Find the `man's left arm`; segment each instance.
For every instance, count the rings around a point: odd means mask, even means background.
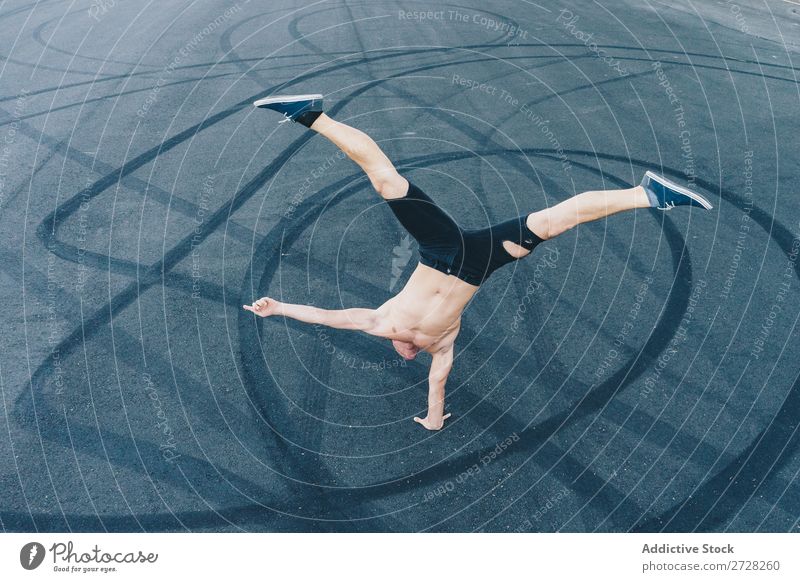
[[[377,311],[373,309],[357,308],[351,308],[339,310],[329,310],[309,305],[285,303],[268,297],[262,297],[250,305],[243,305],[244,309],[252,312],[262,317],[268,317],[277,315],[286,317],[307,323],[324,325],[340,329],[357,330],[373,333],[379,327],[381,320]]]
[[[429,430],[438,430],[442,428],[445,420],[452,415],[444,413],[445,385],[453,364],[454,344],[450,344],[433,353],[429,376],[428,412],[426,418],[415,417],[414,420]]]

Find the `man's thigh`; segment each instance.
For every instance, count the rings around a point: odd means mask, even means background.
[[[434,249],[444,249],[459,245],[461,238],[461,231],[459,226],[450,216],[419,188],[409,181],[409,188],[405,197],[387,200],[388,204],[400,223],[418,243],[422,247]]]

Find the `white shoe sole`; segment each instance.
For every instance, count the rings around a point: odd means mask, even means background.
[[[696,201],[704,208],[708,210],[714,209],[709,201],[703,197],[687,189],[676,184],[665,178],[650,171],[646,171],[645,176],[650,178],[650,179],[663,184],[672,189],[679,192]]]
[[[269,97],[258,100],[253,103],[255,107],[263,107],[270,104],[277,103],[291,103],[300,101],[322,99],[324,95],[320,94],[308,94],[306,95],[301,95],[279,96]]]

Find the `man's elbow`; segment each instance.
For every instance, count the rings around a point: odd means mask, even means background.
[[[429,371],[429,382],[442,385],[446,382],[450,372],[450,368],[437,369],[433,369]]]
[[[358,328],[367,333],[374,333],[380,327],[381,319],[376,310],[364,310],[364,312],[361,316]]]

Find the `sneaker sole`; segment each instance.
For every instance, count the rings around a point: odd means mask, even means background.
[[[645,175],[651,179],[664,185],[696,201],[705,209],[709,210],[713,209],[713,205],[706,199],[700,195],[680,186],[661,176],[657,175],[650,171],[646,171]]]
[[[308,94],[306,95],[301,95],[281,96],[269,97],[258,100],[253,103],[255,107],[262,107],[276,103],[292,103],[300,101],[308,101],[322,99],[324,95],[320,94]]]

